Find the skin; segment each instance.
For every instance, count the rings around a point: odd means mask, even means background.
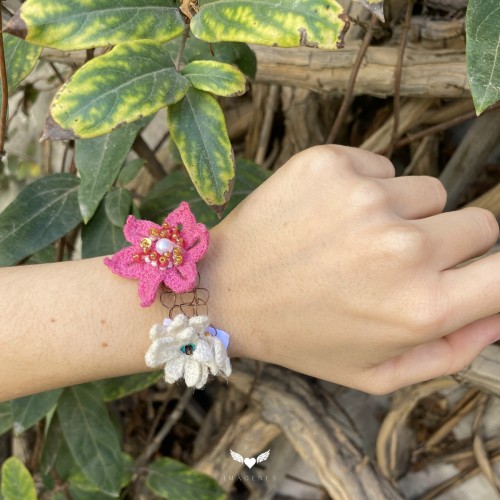
[[[222,223],[212,230],[210,247],[200,266],[201,285],[210,291],[210,316],[213,323],[231,333],[229,355],[254,358],[374,394],[387,393],[410,384],[459,371],[468,365],[482,349],[500,339],[500,254],[495,254],[460,268],[454,266],[481,255],[495,244],[500,230],[492,213],[475,207],[442,214],[447,194],[438,180],[430,177],[394,177],[394,168],[386,158],[361,150],[337,146],[321,146],[300,152],[234,210]],[[139,308],[135,282],[112,275],[99,258],[75,262],[0,269],[0,281],[4,306],[0,361],[0,401],[65,385],[145,371],[144,354],[149,345],[148,330],[167,313],[158,301],[149,309]]]

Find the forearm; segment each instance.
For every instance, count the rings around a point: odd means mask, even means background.
[[[0,340],[0,401],[6,400],[59,387],[107,378],[149,371],[144,361],[144,355],[150,345],[149,330],[154,323],[160,323],[169,312],[161,304],[159,299],[149,308],[140,308],[136,281],[115,276],[104,264],[102,258],[77,261],[0,269],[0,288],[3,292],[3,325]],[[209,305],[209,314],[215,325],[231,332],[230,356],[244,355],[245,345],[243,338],[232,333],[231,326],[243,331],[236,316],[227,310],[236,307],[231,305],[237,298],[230,290],[230,281],[219,279],[224,273],[235,277],[235,270],[229,270],[223,258],[219,258],[222,247],[228,243],[221,230],[212,230],[211,244],[200,268],[203,287],[214,288]]]
[[[0,269],[0,286],[3,304],[3,323],[0,341],[0,401],[6,400],[54,388],[83,382],[145,371],[144,355],[149,343],[148,332],[151,325],[162,320],[162,309],[157,303],[148,309],[140,308],[137,296],[137,282],[120,278],[112,274],[102,263],[102,257],[88,260],[51,264]]]

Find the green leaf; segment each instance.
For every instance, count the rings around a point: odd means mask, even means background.
[[[187,201],[198,221],[211,227],[218,223],[219,219],[206,205],[197,193],[185,172],[179,171],[171,174],[154,185],[152,189],[144,199],[141,206],[141,216],[146,219],[160,221],[170,212],[178,206],[181,201]],[[254,163],[247,160],[237,159],[236,164],[236,178],[232,197],[223,216],[226,216],[249,194],[268,178],[270,173]]]
[[[168,108],[168,124],[171,135],[176,144],[193,183],[203,200],[220,215],[223,211],[230,198],[234,181],[234,158],[226,127],[224,115],[217,101],[207,93],[190,87],[185,97],[178,103]]]
[[[52,263],[57,261],[57,256],[56,245],[51,244],[46,247],[38,251],[31,255],[26,264],[33,264]]]
[[[132,193],[128,190],[124,188],[114,188],[106,195],[105,202],[105,211],[111,223],[121,228],[125,225],[126,219],[130,212],[132,201]]]
[[[67,500],[67,499],[66,495],[60,492],[57,492],[53,494],[53,496],[49,499],[52,500]]]
[[[11,408],[11,404],[9,400],[8,402],[0,403],[0,435],[1,435],[10,430],[13,424]]]
[[[5,60],[9,93],[13,91],[15,87],[31,73],[41,53],[41,48],[32,45],[19,38],[4,33],[3,38],[4,44]]]
[[[188,39],[185,46],[182,57],[182,63],[186,64],[193,61],[202,60],[217,61],[235,65],[246,75],[251,79],[255,78],[257,63],[255,53],[245,43],[235,42],[223,42],[210,44],[191,35]],[[170,55],[174,61],[179,51],[180,43],[180,39],[178,38],[167,43],[166,45]]]
[[[179,500],[191,500],[195,498],[198,500],[222,500],[227,498],[226,493],[214,479],[190,468],[182,463],[170,458],[160,458],[150,465],[146,484],[154,493],[164,498]]]
[[[45,247],[66,234],[81,222],[81,216],[78,204],[78,192],[79,180],[73,175],[61,173],[41,178],[28,185],[0,215],[0,266],[8,266],[16,263],[25,257]]]
[[[87,493],[99,493],[99,489],[90,481],[80,469],[75,469],[68,478],[68,482],[79,490],[78,494]],[[128,485],[132,479],[133,475],[133,469],[134,465],[133,458],[129,455],[125,453],[122,453],[123,473],[121,481],[121,486],[122,488]],[[108,499],[111,497],[101,492],[100,495]],[[96,495],[96,499],[101,497]]]
[[[108,500],[113,497],[104,493],[98,491],[88,491],[70,482],[68,489],[72,500]]]
[[[195,88],[206,91],[219,96],[233,96],[242,95],[246,90],[246,82],[244,74],[239,71],[236,67],[229,64],[216,61],[199,60],[192,62],[184,67],[181,72],[191,84]]]
[[[118,2],[111,0],[90,0],[83,2],[79,0],[27,0],[7,25],[7,31],[38,45],[66,50],[86,49],[101,46],[116,45],[122,42],[143,39],[153,39],[159,41],[167,41],[181,34],[184,27],[183,18],[174,0],[122,0]]]
[[[76,464],[67,444],[63,435],[62,440],[58,452],[55,458],[54,468],[60,478],[66,481],[74,471],[78,469],[78,467]],[[62,433],[62,429],[60,432]]]
[[[11,404],[13,421],[13,426],[15,434],[20,434],[32,426],[44,417],[56,404],[62,392],[62,388],[28,396],[12,400]]]
[[[43,139],[56,140],[94,137],[108,133],[120,126],[151,115],[163,107],[179,101],[185,95],[190,83],[177,72],[164,44],[147,40],[122,43],[106,54],[91,60],[78,70],[56,95],[51,105],[51,115],[46,122]]]
[[[2,475],[1,492],[4,500],[36,500],[37,496],[34,481],[25,465],[16,457],[9,457],[3,464],[1,471]]]
[[[64,439],[57,414],[56,412],[52,418],[45,437],[40,462],[40,468],[43,474],[49,474],[50,471],[54,466],[62,448],[64,443]]]
[[[326,49],[337,49],[343,42],[341,35],[344,29],[345,21],[339,17],[343,12],[343,8],[334,0],[305,0],[301,1],[279,0],[211,0],[201,2],[199,13],[195,15],[191,21],[190,27],[195,36],[208,42],[235,41],[282,47],[292,47],[305,46]]]
[[[123,469],[119,440],[106,408],[101,398],[101,394],[98,388],[91,384],[69,387],[63,393],[59,402],[57,411],[64,436],[73,457],[75,461],[85,474],[102,492],[115,496],[119,493]]]
[[[155,383],[162,378],[162,374],[157,372],[151,372],[147,373],[144,373],[114,378],[100,381],[96,383],[102,392],[104,401],[111,401],[122,398],[146,388]]]
[[[498,0],[469,0],[466,17],[466,58],[469,83],[476,111],[478,115],[500,99],[500,5]]]
[[[131,182],[138,174],[141,169],[145,164],[145,160],[141,158],[136,159],[131,161],[125,164],[122,168],[118,176],[117,182],[123,186]]]
[[[106,213],[105,204],[101,203],[96,213],[87,225],[82,228],[82,258],[89,258],[112,254],[124,247],[127,244],[123,234],[123,229],[111,223]]]
[[[99,204],[104,197],[106,193],[116,180],[122,164],[130,150],[139,130],[144,126],[144,121],[140,120],[103,136],[91,139],[76,141],[75,150],[75,163],[81,177],[81,183],[78,195],[81,213],[86,224],[94,214]]]

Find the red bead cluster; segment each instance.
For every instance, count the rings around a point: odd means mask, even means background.
[[[141,240],[140,245],[141,249],[140,253],[133,254],[133,261],[138,262],[143,261],[150,264],[154,267],[158,267],[161,271],[170,267],[179,265],[183,263],[184,243],[183,239],[180,234],[181,228],[178,226],[171,227],[165,220],[160,229],[152,227],[148,231],[148,235]],[[158,251],[154,242],[158,241],[163,239],[167,239],[175,245],[171,252],[166,252],[162,253]]]

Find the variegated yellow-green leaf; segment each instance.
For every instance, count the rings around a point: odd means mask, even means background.
[[[41,52],[41,48],[37,47],[9,34],[4,34],[3,36],[6,68],[9,91],[10,92],[25,78],[30,74],[39,57]]]
[[[200,10],[193,18],[190,25],[193,33],[196,37],[209,42],[234,41],[284,47],[306,46],[327,49],[334,49],[343,46],[343,34],[346,18],[342,15],[343,9],[335,0],[305,0],[299,1],[279,0],[206,0],[200,3]]]
[[[217,102],[212,96],[205,92],[191,87],[184,98],[179,102],[168,108],[168,124],[171,135],[179,150],[183,161],[196,188],[202,199],[216,211],[220,217],[230,198],[234,182],[235,173],[234,168],[234,157],[228,136],[223,112]]]
[[[159,41],[167,41],[182,33],[184,25],[183,18],[174,0],[93,0],[27,0],[7,25],[6,31],[35,44],[65,50],[76,50],[118,44],[122,42],[143,39],[153,39]]]
[[[206,91],[219,96],[235,96],[243,94],[246,90],[246,83],[244,74],[236,67],[229,64],[216,61],[199,60],[191,62],[183,68],[181,72],[191,84],[195,88]]]
[[[36,490],[34,481],[25,465],[16,457],[9,457],[3,464],[1,470],[2,479],[1,484],[1,494],[4,500],[16,500],[20,499],[25,500],[36,500]]]
[[[178,101],[184,96],[190,83],[177,72],[164,44],[147,40],[122,43],[106,54],[88,62],[65,84],[54,98],[42,139],[59,140],[81,138],[91,138],[108,133],[118,127],[150,115],[162,108]]]
[[[496,0],[469,0],[466,18],[466,56],[468,77],[475,108],[478,115],[491,105],[500,99],[500,3]]]
[[[235,65],[247,76],[251,79],[255,78],[257,62],[255,54],[246,43],[232,42],[209,43],[200,40],[191,34],[185,44],[184,51],[182,52],[181,63],[186,64],[194,61],[201,60],[217,61]],[[167,48],[172,59],[175,60],[182,42],[180,38],[176,38],[167,43]]]

